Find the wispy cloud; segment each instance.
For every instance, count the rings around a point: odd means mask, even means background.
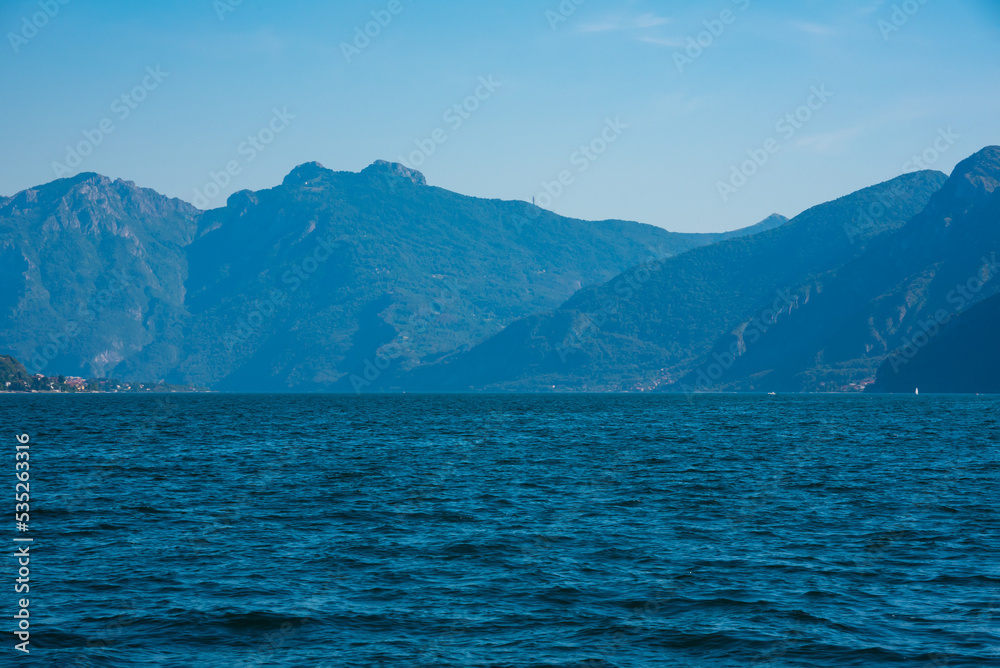
[[[654,13],[645,13],[638,16],[624,17],[619,16],[606,18],[596,23],[584,24],[579,28],[581,32],[589,33],[619,31],[627,31],[647,29],[665,25],[671,22],[670,18],[659,16]]]
[[[857,14],[864,16],[866,16],[879,11],[884,4],[885,0],[874,0],[871,3],[857,10]]]
[[[838,34],[838,30],[835,27],[809,22],[798,21],[793,23],[793,27],[798,31],[812,35],[818,35],[829,36]]]
[[[897,100],[891,105],[878,110],[870,110],[868,119],[856,125],[825,133],[820,133],[802,137],[796,142],[796,146],[811,149],[820,154],[841,154],[851,149],[856,140],[882,131],[886,128],[911,125],[916,122],[935,118],[942,124],[947,126],[954,121],[952,104],[972,106],[978,104],[976,96],[952,100],[947,105],[938,96],[928,95],[924,97],[913,97]]]
[[[870,129],[871,123],[866,123],[836,131],[811,135],[800,139],[796,142],[797,146],[812,149],[818,153],[827,154],[844,152],[852,141],[864,134]]]
[[[648,28],[663,25],[670,23],[671,19],[664,17],[657,16],[652,13],[648,13],[639,17],[635,26],[637,28]]]
[[[637,37],[637,41],[653,44],[659,46],[670,48],[677,48],[685,46],[684,40],[678,38],[676,39],[668,39],[649,36],[642,36]]]

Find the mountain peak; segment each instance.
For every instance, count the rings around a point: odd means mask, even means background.
[[[945,184],[932,200],[930,208],[940,215],[948,214],[952,215],[978,207],[986,203],[1000,188],[1000,146],[988,146],[958,164]]]
[[[39,206],[39,202],[49,202],[58,200],[80,191],[92,193],[96,190],[106,190],[113,184],[110,178],[93,172],[83,172],[72,176],[58,179],[48,183],[23,190],[17,193],[12,198],[0,198],[0,204],[11,204],[19,208]]]
[[[752,229],[755,229],[759,231],[764,231],[779,227],[789,222],[790,219],[778,213],[774,213],[752,227]]]
[[[257,194],[247,188],[234,193],[227,198],[226,208],[241,208],[245,209],[250,206],[255,205],[259,202]]]
[[[320,163],[315,161],[310,161],[297,166],[287,175],[283,181],[282,185],[304,185],[322,176],[331,172]]]
[[[420,186],[426,186],[427,182],[425,177],[421,172],[409,168],[401,164],[382,160],[377,160],[360,173],[364,174],[397,180],[404,180]]]
[[[988,193],[992,193],[1000,184],[1000,146],[989,146],[971,156],[957,165],[951,177],[957,177],[967,182],[978,190],[983,190]]]
[[[110,178],[95,172],[82,172],[72,176],[54,181],[46,186],[55,186],[57,183],[59,188],[68,191],[77,186],[85,184],[103,187],[107,187],[111,186],[113,182]]]

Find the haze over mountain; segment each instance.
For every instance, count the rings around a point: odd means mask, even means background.
[[[379,161],[360,173],[335,173],[314,162],[299,166],[275,189],[234,194],[224,208],[203,213],[182,202],[120,180],[89,173],[30,189],[0,202],[0,348],[24,361],[31,370],[97,376],[209,383],[224,389],[325,389],[352,373],[363,373],[368,358],[393,343],[392,362],[405,366],[487,337],[519,317],[557,305],[583,286],[604,280],[648,257],[668,256],[738,234],[749,234],[785,222],[777,216],[745,231],[727,234],[674,234],[657,227],[622,221],[586,222],[562,218],[525,203],[478,199],[427,186],[422,174]]]
[[[82,174],[17,193],[0,204],[0,348],[22,360],[32,372],[54,372],[99,377],[115,373],[127,376],[152,369],[165,370],[178,364],[184,308],[186,267],[183,248],[193,240],[200,212],[189,204],[121,180],[114,181],[95,174]]]
[[[998,254],[1000,250],[1000,200],[996,191],[1000,181],[1000,147],[990,147],[961,162],[939,192],[935,193],[926,209],[896,233],[870,246],[862,255],[822,280],[823,291],[744,354],[719,381],[729,387],[742,390],[759,378],[766,389],[784,391],[841,389],[848,385],[861,386],[871,383],[886,355],[929,332],[933,332],[954,313],[961,313],[1000,288]]]
[[[1000,393],[1000,346],[996,345],[1000,327],[1000,294],[995,294],[965,311],[940,324],[940,330],[931,329],[923,335],[918,333],[902,347],[887,358],[878,371],[876,382],[867,389],[874,392],[896,392],[911,393],[917,390],[924,393]]]
[[[1000,168],[997,147],[990,147],[961,163],[950,179],[937,172],[915,172],[807,211],[779,229],[745,239],[724,242],[628,272],[603,285],[582,290],[557,310],[518,321],[490,340],[398,381],[401,386],[446,389],[548,389],[699,391],[711,390],[808,391],[860,389],[872,382],[879,364],[929,317],[946,317],[996,290],[995,271],[984,252],[999,245],[995,190]],[[960,301],[951,292],[976,275],[983,281],[979,290]]]
[[[861,390],[873,382],[880,364],[998,291],[1000,147],[989,147],[960,163],[950,178],[934,170],[910,173],[808,210],[790,221],[778,216],[728,234],[681,234],[627,221],[588,222],[563,218],[524,202],[478,199],[429,186],[421,173],[381,160],[359,173],[333,172],[316,163],[300,164],[275,188],[235,193],[222,208],[204,212],[128,182],[85,173],[0,199],[0,351],[24,361],[29,371],[212,386],[221,390],[272,391],[518,390],[795,391]],[[955,320],[978,324],[986,316]]]
[[[573,390],[621,390],[654,389],[674,385],[680,390],[682,379],[713,363],[712,346],[754,343],[791,310],[806,304],[821,287],[825,276],[861,254],[868,246],[897,229],[923,208],[947,177],[937,172],[918,172],[805,211],[782,227],[744,239],[731,240],[628,271],[604,284],[581,290],[557,310],[525,318],[467,353],[450,358],[412,378],[413,385],[458,389],[526,389],[534,387]]]

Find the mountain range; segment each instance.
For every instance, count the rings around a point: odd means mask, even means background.
[[[441,390],[531,390],[539,388],[568,391],[859,391],[872,384],[881,363],[932,320],[942,320],[998,290],[995,256],[1000,228],[996,188],[1000,174],[1000,147],[990,147],[959,164],[950,178],[936,171],[915,172],[810,209],[779,228],[743,239],[728,240],[632,270],[606,283],[581,290],[558,309],[525,318],[472,349],[420,370],[417,386]],[[976,290],[960,290],[970,280]]]
[[[619,220],[592,222],[564,218],[524,202],[480,199],[429,186],[421,173],[380,160],[359,173],[331,171],[314,162],[298,166],[274,189],[235,192],[223,207],[205,212],[134,184],[86,172],[0,199],[0,352],[23,360],[29,371],[171,382],[238,391],[845,391],[902,389],[921,373],[937,374],[954,345],[968,346],[991,313],[985,300],[998,292],[996,252],[1000,249],[1000,147],[989,147],[959,164],[950,177],[935,171],[917,171],[814,207],[790,220],[774,215],[754,226],[726,234],[676,234],[654,226]]]
[[[427,185],[422,174],[381,160],[359,173],[333,172],[314,162],[298,166],[274,189],[232,194],[225,207],[206,212],[127,182],[87,173],[26,190],[0,203],[0,349],[24,361],[30,371],[126,379],[157,379],[237,390],[320,390],[347,386],[390,351],[392,366],[405,369],[490,336],[518,318],[557,306],[583,286],[603,281],[649,257],[667,257],[724,239],[751,234],[786,222],[776,215],[753,227],[729,234],[676,234],[654,226],[624,221],[589,222],[567,219],[525,203],[471,198]]]

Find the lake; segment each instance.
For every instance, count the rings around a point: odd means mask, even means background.
[[[0,416],[9,470],[14,473],[16,434],[30,434],[31,530],[8,538],[31,536],[30,655],[16,656],[9,666],[488,666],[493,667],[1000,666],[1000,524],[997,510],[1000,397],[904,396],[543,395],[485,396],[185,395],[0,395]],[[20,597],[9,584],[1,605],[13,616]],[[5,566],[10,584],[17,576],[13,558]]]

